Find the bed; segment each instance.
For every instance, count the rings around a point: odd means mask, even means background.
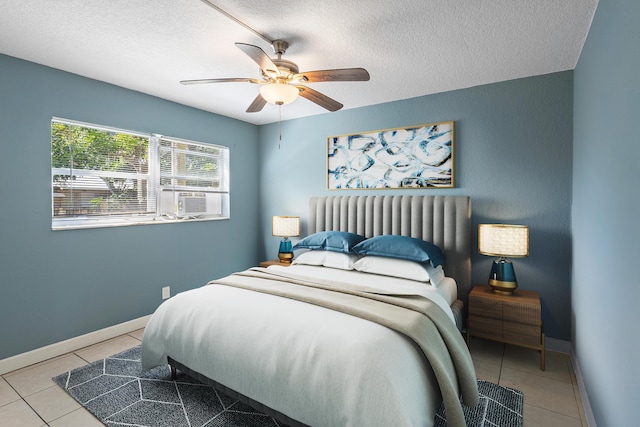
[[[443,399],[449,425],[465,425],[458,398],[471,406],[478,401],[477,386],[473,365],[460,331],[463,306],[470,289],[470,198],[463,196],[327,196],[310,198],[307,224],[309,241],[291,267],[254,268],[212,281],[203,287],[179,294],[162,304],[147,323],[142,344],[143,370],[167,363],[193,377],[214,386],[291,426],[431,426],[437,409]],[[428,266],[426,279],[415,280],[407,260],[388,260],[378,249],[387,248],[390,237],[404,243],[417,241],[420,249],[428,242],[427,259],[419,262]],[[345,249],[326,249],[339,236]],[[432,246],[442,250],[443,260],[439,262]],[[314,247],[318,235],[326,247]],[[345,241],[357,235],[358,241]]]

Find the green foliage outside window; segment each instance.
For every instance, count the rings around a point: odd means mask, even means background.
[[[72,204],[73,208],[65,209],[64,213],[73,215],[78,213],[99,214],[105,210],[110,213],[138,211],[146,210],[145,196],[146,188],[146,180],[120,176],[116,173],[135,174],[148,174],[149,138],[128,134],[57,122],[51,124],[52,168],[69,169],[69,174],[53,174],[53,185],[62,189],[71,187],[78,177],[87,175],[86,171],[101,171],[106,173],[99,177],[108,189],[108,194],[93,198],[85,203],[81,199],[64,201],[68,205]],[[115,176],[109,175],[109,172],[116,172]],[[72,192],[69,196],[75,198]]]

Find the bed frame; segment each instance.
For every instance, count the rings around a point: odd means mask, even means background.
[[[471,202],[468,196],[322,196],[309,199],[308,224],[308,235],[320,231],[347,231],[370,237],[386,234],[404,235],[432,242],[442,248],[445,254],[445,273],[456,280],[458,287],[458,298],[466,303],[471,284],[470,237],[470,224]],[[281,422],[293,427],[305,427],[305,425],[285,415],[196,372],[176,361],[169,358],[173,379],[178,370],[235,398],[272,417]]]

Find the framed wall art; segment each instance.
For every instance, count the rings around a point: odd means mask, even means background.
[[[382,130],[328,137],[328,167],[327,188],[331,190],[336,189],[400,189],[423,188],[454,188],[454,121]]]

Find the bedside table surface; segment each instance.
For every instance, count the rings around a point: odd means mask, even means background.
[[[277,259],[275,260],[261,261],[259,264],[260,267],[264,267],[265,268],[272,265],[291,266],[291,263],[282,263]]]

